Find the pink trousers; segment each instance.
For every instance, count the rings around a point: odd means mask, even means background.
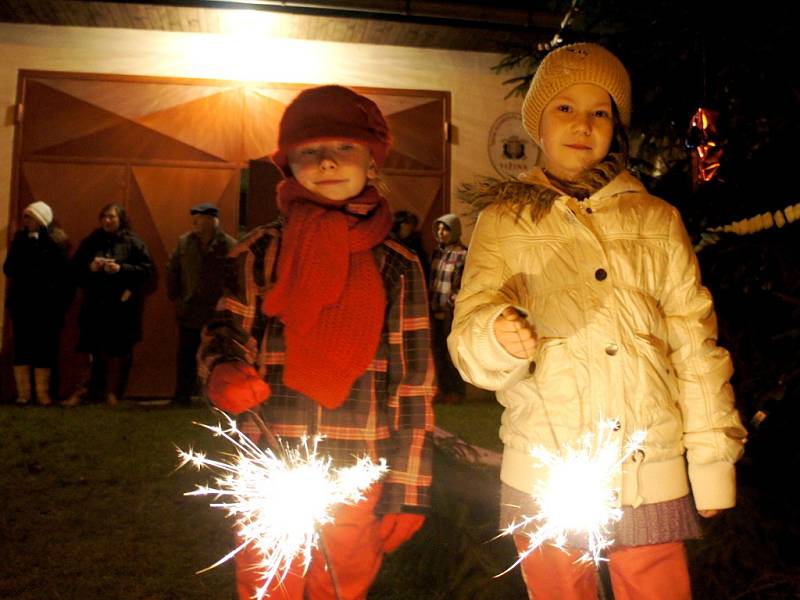
[[[615,600],[690,600],[691,592],[685,548],[682,542],[669,543],[631,547],[621,547],[608,552],[609,568]],[[522,574],[531,600],[595,600],[597,595],[594,563],[575,563],[581,552],[568,553],[545,544],[531,553],[521,564]],[[520,551],[527,547],[527,537],[514,535],[515,544]]]

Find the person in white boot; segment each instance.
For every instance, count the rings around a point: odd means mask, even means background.
[[[23,211],[22,226],[12,240],[3,269],[9,283],[6,302],[12,326],[14,361],[14,373],[17,391],[16,403],[27,404],[34,397],[39,405],[51,405],[50,382],[51,369],[57,357],[58,342],[64,316],[72,297],[68,275],[67,236],[62,230],[53,226],[53,211],[46,203],[40,201],[29,204]],[[31,368],[34,376],[35,387],[32,395]]]

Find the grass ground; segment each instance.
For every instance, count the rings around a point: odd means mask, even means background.
[[[216,417],[209,409],[145,408],[125,403],[116,410],[94,405],[72,410],[0,406],[0,497],[3,503],[0,512],[0,597],[21,600],[65,599],[74,600],[227,600],[232,597],[233,570],[228,563],[197,576],[194,572],[213,563],[230,549],[230,528],[221,511],[209,509],[207,499],[187,497],[182,494],[208,478],[189,469],[176,470],[177,458],[175,446],[212,451],[218,442],[191,421],[216,423]],[[403,599],[436,597],[436,591],[420,589],[417,568],[425,570],[416,560],[408,569],[409,557],[421,557],[414,547],[441,534],[426,530],[415,543],[389,558],[370,598]],[[495,406],[487,404],[466,407],[460,416],[458,407],[446,407],[444,422],[460,422],[459,434],[479,440],[486,438],[485,426],[465,425],[493,419]],[[462,527],[467,520],[464,502],[450,517],[451,523]],[[445,466],[446,457],[437,456],[437,468],[446,478],[454,475],[453,469]],[[440,578],[446,578],[449,566],[440,556]],[[465,560],[464,565],[474,570],[477,565]]]
[[[194,572],[212,563],[231,548],[230,526],[220,512],[209,508],[205,499],[182,496],[207,478],[191,470],[176,470],[176,446],[213,450],[215,442],[205,430],[192,425],[192,421],[215,423],[217,418],[208,409],[142,408],[125,403],[115,410],[96,405],[70,410],[0,406],[0,597],[18,600],[229,600],[233,598],[233,571],[228,563],[199,575]],[[495,470],[462,465],[442,452],[435,453],[434,506],[423,530],[409,543],[388,558],[370,594],[370,600],[514,600],[526,597],[517,572],[493,579],[514,561],[508,539],[489,541],[496,534],[498,477]],[[689,546],[696,598],[756,600],[800,597],[800,576],[797,558],[797,495],[778,493],[765,482],[766,473],[745,463],[739,507],[709,524],[707,539]],[[479,402],[437,407],[438,425],[472,442],[498,451],[496,437],[499,409],[494,403]]]
[[[89,599],[194,600],[230,597],[231,568],[226,565],[198,577],[193,572],[214,562],[228,547],[228,528],[221,518],[195,499],[182,496],[197,480],[197,474],[187,470],[175,471],[176,457],[174,446],[207,446],[207,437],[190,424],[192,419],[208,419],[207,410],[173,410],[145,411],[124,407],[114,411],[103,406],[89,406],[74,410],[1,407],[0,426],[4,440],[0,454],[2,510],[0,516],[5,539],[0,547],[0,597],[24,600],[62,599]]]

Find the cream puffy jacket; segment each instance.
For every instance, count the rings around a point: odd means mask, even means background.
[[[514,488],[530,492],[544,471],[528,452],[539,445],[552,451],[592,430],[601,418],[618,421],[614,439],[622,446],[636,429],[647,431],[644,449],[621,467],[613,482],[620,504],[638,506],[682,497],[692,490],[698,510],[728,508],[735,504],[735,461],[742,455],[745,433],[735,409],[729,379],[733,371],[729,353],[716,344],[716,319],[710,294],[701,284],[697,262],[677,209],[648,193],[636,178],[625,172],[582,203],[561,195],[540,222],[534,224],[525,208],[519,217],[506,206],[494,204],[482,211],[471,239],[449,344],[451,356],[465,380],[479,387],[496,391],[497,400],[505,407],[499,431],[505,448],[500,479]],[[518,359],[506,352],[494,337],[493,322],[509,304],[523,310],[540,338],[534,362]],[[541,170],[536,169],[519,178],[525,182],[549,185]]]

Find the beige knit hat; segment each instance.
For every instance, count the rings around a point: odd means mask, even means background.
[[[590,83],[605,89],[610,95],[618,108],[622,123],[626,126],[630,124],[631,108],[631,83],[626,69],[617,57],[601,46],[590,43],[578,43],[558,48],[549,53],[541,62],[535,74],[522,106],[522,114],[523,126],[536,143],[540,145],[540,122],[544,107],[560,92],[575,83]]]
[[[53,217],[53,210],[44,202],[38,201],[30,204],[24,209],[23,214],[28,214],[44,226],[48,226],[52,223]]]

